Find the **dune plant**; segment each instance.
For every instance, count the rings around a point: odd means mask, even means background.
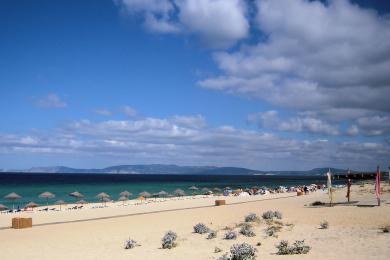
[[[274,217],[274,212],[272,211],[267,211],[262,214],[262,218],[266,220],[272,220]]]
[[[165,249],[170,249],[176,246],[177,245],[176,240],[177,238],[177,234],[176,233],[172,231],[168,231],[164,236],[162,239],[162,248]]]
[[[136,246],[141,246],[137,243],[138,242],[134,240],[129,238],[130,239],[126,240],[124,248],[127,249],[131,249],[135,247]]]
[[[257,249],[250,245],[246,243],[241,243],[243,244],[234,244],[230,249],[231,256],[230,257],[231,260],[252,260],[256,259],[256,255]]]
[[[389,233],[390,231],[390,225],[385,225],[381,227],[380,226],[380,230],[384,233]]]
[[[217,231],[210,230],[209,235],[208,233],[207,239],[213,239],[217,237]]]
[[[289,245],[288,241],[284,240],[282,240],[276,247],[278,250],[277,254],[280,255],[286,255],[303,254],[307,254],[311,249],[311,247],[307,245],[305,245],[304,240],[296,240],[292,246],[289,246]]]
[[[325,220],[320,223],[320,228],[323,229],[328,229],[329,225],[328,221]]]
[[[210,229],[204,224],[203,223],[199,223],[193,227],[195,233],[202,234],[209,232]]]
[[[279,211],[274,211],[274,217],[278,219],[282,219],[282,213]]]
[[[276,233],[280,231],[282,227],[283,226],[277,225],[272,225],[268,227],[267,228],[265,231],[265,232],[268,236],[272,236],[276,237],[277,235]]]
[[[224,238],[224,239],[229,240],[236,239],[237,237],[237,233],[234,231],[229,231],[225,233]]]
[[[251,226],[249,225],[243,225],[240,230],[240,233],[245,236],[249,237],[253,237],[256,236],[256,235]]]
[[[245,222],[254,222],[258,220],[258,218],[256,214],[255,213],[252,213],[248,214],[245,218]]]

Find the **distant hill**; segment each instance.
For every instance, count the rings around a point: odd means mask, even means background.
[[[167,174],[190,175],[275,175],[316,176],[325,174],[330,169],[332,173],[345,173],[347,170],[332,168],[317,168],[306,171],[262,171],[236,167],[197,166],[181,166],[170,164],[169,165],[163,164],[149,164],[145,165],[121,165],[108,167],[100,169],[79,169],[62,166],[44,167],[35,167],[24,170],[3,170],[3,172],[15,172],[38,173],[54,173],[71,174],[82,173],[87,174],[87,173],[110,174]]]

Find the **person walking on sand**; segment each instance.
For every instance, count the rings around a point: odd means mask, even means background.
[[[350,195],[352,182],[350,178],[348,178],[347,181],[347,193],[346,197],[348,201],[349,204],[350,201]]]

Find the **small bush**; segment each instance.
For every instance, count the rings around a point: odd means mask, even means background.
[[[243,225],[240,230],[240,233],[245,236],[249,237],[253,237],[256,236],[256,235],[251,226],[249,225]]]
[[[137,241],[134,240],[129,238],[130,239],[126,240],[124,249],[125,248],[126,249],[131,249],[135,247],[135,246],[139,246],[139,243],[138,245]]]
[[[237,237],[237,233],[233,231],[229,231],[225,233],[224,238],[224,239],[229,240],[236,239]]]
[[[213,239],[217,237],[217,231],[215,231],[211,230],[208,235],[207,238],[208,239]]]
[[[214,252],[215,253],[223,252],[222,251],[222,249],[218,247],[215,247]]]
[[[243,244],[237,244],[233,245],[230,249],[231,256],[230,259],[233,260],[252,260],[256,259],[256,255],[257,249],[250,245],[246,243],[241,243]]]
[[[299,240],[295,241],[293,245],[291,246],[288,245],[288,241],[284,240],[282,240],[276,247],[278,250],[277,254],[280,255],[285,255],[302,254],[306,254],[310,251],[311,247],[306,245],[305,246],[304,240]]]
[[[162,239],[162,248],[165,249],[170,249],[176,246],[177,245],[176,243],[177,235],[176,233],[172,231],[168,231],[164,236]]]
[[[272,220],[274,217],[274,212],[272,211],[267,211],[262,214],[262,218],[268,220]]]
[[[256,246],[261,246],[263,244],[261,242],[257,242]]]
[[[245,218],[245,222],[254,222],[258,220],[258,218],[256,214],[255,213],[252,213],[248,214]]]
[[[199,223],[193,227],[195,233],[202,234],[209,232],[210,229],[204,224],[203,223]]]
[[[323,229],[328,229],[329,225],[328,221],[325,220],[320,223],[320,228]]]
[[[325,205],[325,203],[320,201],[316,201],[312,203],[311,202],[311,206],[321,206]]]
[[[225,254],[218,258],[218,260],[231,260],[229,256],[228,258],[228,254],[226,252]]]
[[[278,219],[282,219],[282,213],[278,211],[274,211],[274,217],[276,217]]]
[[[390,225],[384,225],[386,226],[383,226],[379,229],[384,233],[389,233],[390,231]]]
[[[280,231],[282,227],[278,225],[272,225],[268,227],[267,228],[265,231],[265,233],[269,236],[275,236],[276,238],[277,234],[276,233]]]

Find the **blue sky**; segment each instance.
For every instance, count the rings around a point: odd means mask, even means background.
[[[291,0],[285,5],[283,1],[205,0],[198,1],[188,0],[40,1],[1,1],[0,6],[0,116],[0,168],[26,168],[34,166],[63,165],[74,167],[103,167],[115,164],[152,163],[173,163],[191,165],[239,166],[260,169],[308,169],[312,167],[330,166],[370,169],[379,163],[387,167],[390,150],[390,108],[387,101],[390,91],[390,36],[389,5],[382,1],[354,1],[340,0],[328,2]]]

